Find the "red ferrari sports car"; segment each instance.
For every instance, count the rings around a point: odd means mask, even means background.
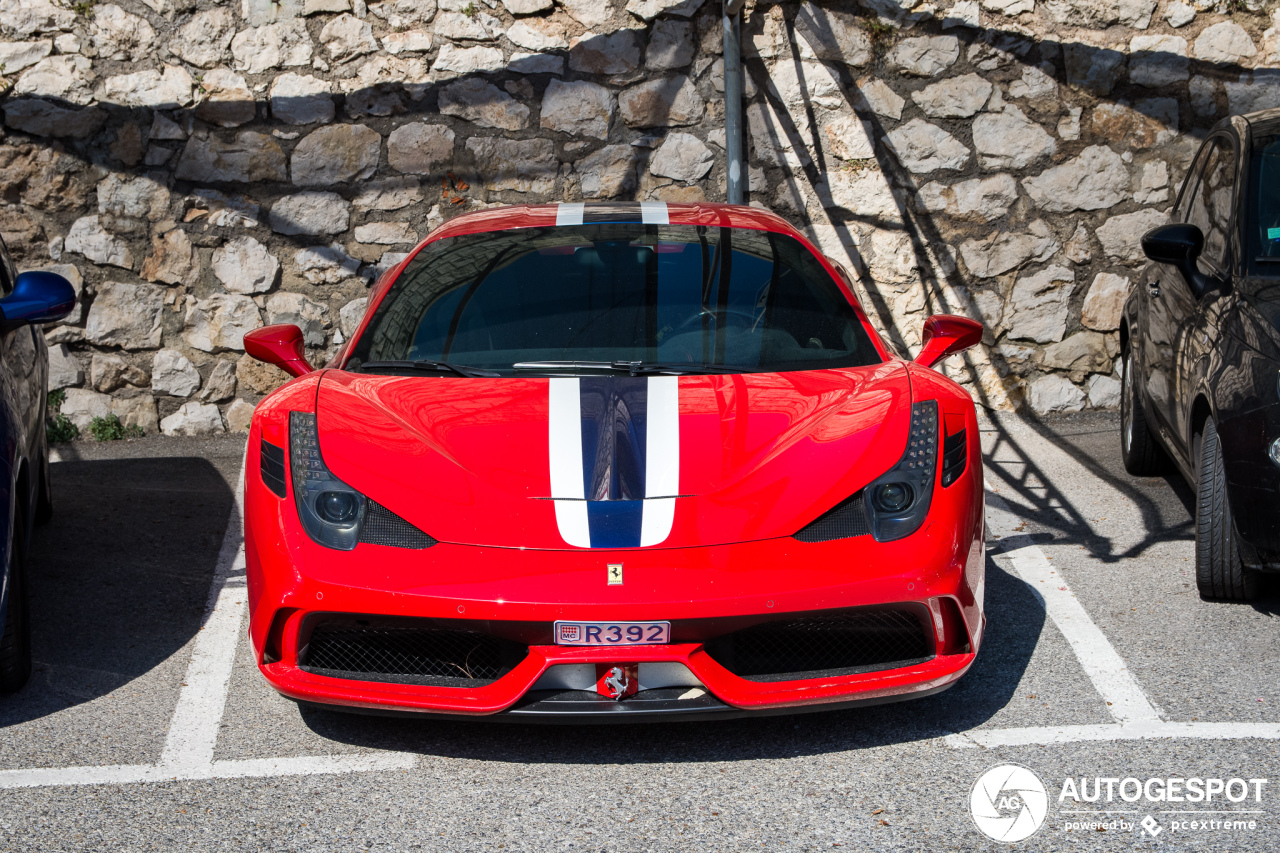
[[[745,206],[646,203],[513,206],[458,216],[436,230],[374,286],[362,325],[325,369],[309,367],[296,326],[271,326],[245,336],[246,351],[296,376],[261,402],[254,414],[246,457],[245,538],[254,654],[269,684],[291,699],[355,710],[533,721],[684,719],[818,709],[928,695],[954,684],[973,662],[983,634],[984,524],[981,458],[974,406],[967,392],[928,366],[979,341],[980,325],[944,314],[925,322],[923,352],[911,363],[894,356],[869,324],[846,273],[779,216]]]

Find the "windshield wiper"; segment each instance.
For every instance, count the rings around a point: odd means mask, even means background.
[[[636,361],[537,361],[512,364],[514,370],[557,372],[588,370],[626,373],[632,376],[655,374],[718,374],[750,372],[752,368],[730,365],[683,363],[663,363]]]
[[[1280,256],[1275,257],[1263,256],[1257,256],[1255,259],[1255,263],[1268,264],[1280,263]]]
[[[665,363],[634,361],[630,362],[620,361],[613,363],[616,368],[623,370],[628,370],[631,375],[660,374],[731,374],[751,372],[752,368],[734,365],[721,365],[705,363]]]
[[[426,360],[389,360],[365,362],[360,366],[359,370],[378,369],[391,369],[449,373],[462,377],[497,377],[502,375],[495,371],[466,367],[444,361]]]

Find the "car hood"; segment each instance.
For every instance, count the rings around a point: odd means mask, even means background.
[[[403,377],[326,371],[318,389],[317,415],[324,461],[336,476],[442,542],[544,550],[580,547],[692,547],[789,536],[895,464],[905,448],[910,416],[908,371],[900,361],[870,367],[800,372],[668,377],[595,377],[590,379]]]

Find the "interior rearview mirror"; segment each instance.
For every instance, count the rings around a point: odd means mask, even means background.
[[[948,356],[965,351],[980,342],[984,331],[982,324],[969,318],[955,315],[938,314],[930,317],[925,321],[922,332],[922,347],[914,362],[923,366],[930,367]]]
[[[246,353],[257,360],[279,367],[293,377],[302,376],[315,370],[305,359],[304,339],[302,331],[296,324],[278,324],[263,327],[244,334],[244,345]]]

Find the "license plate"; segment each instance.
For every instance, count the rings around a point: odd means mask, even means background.
[[[670,622],[580,622],[558,621],[554,625],[555,644],[581,646],[621,646],[647,644],[665,644],[670,642]]]

